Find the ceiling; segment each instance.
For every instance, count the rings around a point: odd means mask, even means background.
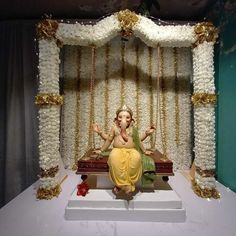
[[[187,20],[191,21],[196,20],[202,20],[206,14],[218,0],[63,0],[0,0],[0,20],[23,19],[41,19],[45,14],[49,15],[51,14],[53,18],[74,19],[97,19],[101,17],[126,8],[137,12],[140,4],[145,2],[147,3],[158,2],[161,9],[157,10],[153,4],[151,10],[151,16],[165,20]]]

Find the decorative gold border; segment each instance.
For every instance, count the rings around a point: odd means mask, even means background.
[[[200,167],[196,166],[196,172],[203,177],[214,177],[215,175],[215,170],[214,169],[206,170],[202,170]]]
[[[42,200],[42,199],[49,200],[53,198],[54,197],[58,197],[61,191],[61,189],[60,185],[56,185],[54,188],[48,189],[42,188],[38,188],[36,196],[36,198]]]
[[[39,94],[35,96],[35,104],[38,105],[62,105],[64,100],[63,96],[55,94],[51,93],[53,94]]]
[[[203,43],[204,42],[211,42],[215,43],[218,36],[219,30],[210,22],[202,22],[204,23],[199,23],[195,25],[194,30],[194,31],[196,35],[197,39],[193,45],[193,47],[197,47],[198,45]]]
[[[127,9],[122,11],[121,11],[117,13],[117,17],[120,24],[121,30],[121,32],[122,36],[127,37],[132,36],[133,32],[133,28],[137,23],[139,20],[139,19],[138,15],[134,12],[131,11]]]
[[[195,194],[199,196],[199,197],[206,198],[211,198],[218,199],[220,198],[220,194],[215,188],[211,189],[207,188],[203,189],[197,184],[195,180],[192,180],[192,188]]]
[[[54,176],[55,178],[56,172],[57,174],[59,170],[59,166],[54,166],[56,167],[52,167],[49,169],[45,170],[41,168],[40,169],[40,175],[39,173],[40,178],[49,177],[53,178]]]
[[[180,139],[180,117],[179,110],[180,112],[179,105],[179,96],[178,79],[178,49],[176,48],[174,48],[174,72],[175,80],[174,78],[175,94],[175,140],[177,145],[179,145]]]
[[[212,104],[216,104],[217,98],[216,94],[200,93],[196,93],[192,95],[191,100],[193,104],[193,105],[197,106],[195,105],[203,105]]]

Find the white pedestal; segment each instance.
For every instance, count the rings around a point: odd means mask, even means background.
[[[119,221],[136,221],[159,222],[184,222],[186,217],[185,209],[182,208],[182,201],[173,190],[155,190],[152,192],[139,192],[134,196],[132,200],[117,199],[110,189],[90,189],[88,194],[84,197],[76,195],[78,189],[76,189],[69,200],[68,204],[65,211],[65,220],[74,220]]]

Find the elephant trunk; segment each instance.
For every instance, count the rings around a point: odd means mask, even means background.
[[[127,122],[123,120],[122,120],[120,124],[121,128],[121,135],[125,142],[129,141],[128,140],[128,136],[126,132]]]

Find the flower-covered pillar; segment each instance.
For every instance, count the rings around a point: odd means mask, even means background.
[[[201,23],[196,25],[194,29],[197,39],[193,46],[193,91],[192,100],[194,107],[194,144],[195,160],[194,160],[196,168],[194,181],[193,179],[192,186],[195,193],[199,196],[205,198],[218,198],[219,194],[215,187],[215,120],[215,107],[216,99],[214,79],[214,65],[213,60],[214,50],[214,46],[217,36],[217,29],[210,23]]]
[[[37,29],[39,40],[39,93],[36,97],[35,103],[39,106],[39,146],[40,184],[37,193],[37,199],[50,199],[55,196],[58,196],[61,190],[59,182],[59,157],[60,159],[59,146],[60,108],[63,102],[63,97],[59,95],[59,50],[59,40],[56,39],[55,34],[59,24],[55,21],[49,20],[44,20],[38,24]]]

